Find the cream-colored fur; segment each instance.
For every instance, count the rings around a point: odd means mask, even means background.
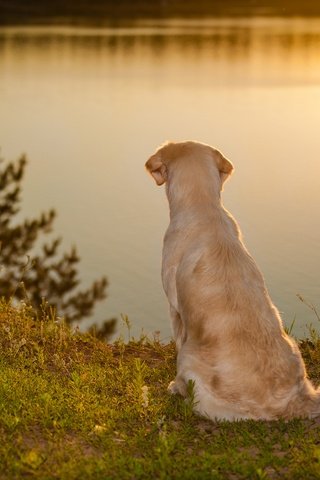
[[[315,416],[320,414],[320,391],[315,389],[307,378],[304,364],[297,345],[284,331],[280,317],[268,294],[262,275],[243,244],[240,231],[235,220],[222,206],[220,196],[224,181],[232,172],[233,166],[220,152],[205,144],[190,141],[179,143],[168,143],[158,149],[145,165],[159,186],[165,183],[170,210],[170,223],[164,238],[162,273],[163,286],[169,301],[175,342],[177,349],[177,377],[168,387],[171,392],[186,395],[186,386],[189,380],[195,381],[195,411],[212,419],[270,419]]]

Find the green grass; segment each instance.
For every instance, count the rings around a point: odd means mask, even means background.
[[[258,422],[214,423],[193,415],[191,404],[167,394],[167,385],[175,374],[175,354],[173,344],[163,345],[156,341],[150,342],[146,340],[108,345],[87,334],[76,333],[53,318],[32,320],[32,310],[25,306],[18,310],[3,302],[0,309],[0,479],[95,479],[276,479],[320,479],[320,420],[296,420],[288,422]],[[300,344],[311,377],[317,382],[320,377],[320,343],[316,338]]]

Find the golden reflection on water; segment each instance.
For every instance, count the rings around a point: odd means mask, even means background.
[[[273,297],[289,325],[297,315],[296,333],[302,335],[305,325],[313,320],[307,309],[296,300],[295,295],[298,291],[320,307],[319,264],[320,226],[318,208],[320,201],[319,177],[320,71],[320,19],[251,19],[210,19],[199,21],[141,21],[122,28],[31,27],[25,28],[0,27],[0,143],[3,155],[12,159],[24,151],[31,157],[24,197],[25,212],[31,214],[53,206],[59,211],[58,232],[64,236],[66,245],[76,242],[82,255],[83,277],[87,282],[106,272],[110,281],[110,297],[97,313],[97,319],[127,313],[139,333],[142,326],[148,331],[161,330],[162,337],[168,337],[170,330],[166,305],[160,282],[160,258],[162,238],[167,221],[167,209],[163,190],[155,188],[143,170],[144,161],[157,145],[167,139],[193,138],[213,144],[222,149],[236,165],[235,174],[225,187],[224,198],[228,208],[240,221],[246,242],[264,272]]]
[[[92,63],[96,69],[100,62],[100,69],[107,63],[109,67],[118,67],[120,62],[127,62],[130,66],[138,64],[142,68],[144,63],[158,70],[165,65],[167,70],[163,75],[177,75],[189,65],[200,68],[203,72],[211,75],[203,78],[208,84],[242,82],[248,85],[257,84],[304,82],[316,83],[320,81],[320,19],[262,19],[222,19],[195,21],[170,20],[153,25],[146,21],[138,23],[130,28],[112,28],[36,27],[5,27],[0,29],[1,64],[5,67],[17,64],[18,59],[24,65],[43,67],[43,61],[53,67],[57,64],[87,69]],[[191,75],[186,81],[192,82],[197,76],[197,71],[191,70]]]

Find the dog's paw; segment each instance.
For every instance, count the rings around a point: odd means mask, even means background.
[[[167,389],[170,394],[178,394],[180,393],[176,381],[171,381],[168,386]]]

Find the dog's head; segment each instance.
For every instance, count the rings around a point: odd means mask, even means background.
[[[233,165],[221,152],[208,145],[199,142],[191,141],[180,142],[179,143],[169,142],[160,147],[148,160],[145,165],[147,169],[151,174],[156,182],[159,186],[165,183],[170,175],[170,171],[176,163],[186,157],[194,159],[198,162],[206,162],[211,161],[219,173],[221,184],[221,189],[224,182],[233,171]]]

